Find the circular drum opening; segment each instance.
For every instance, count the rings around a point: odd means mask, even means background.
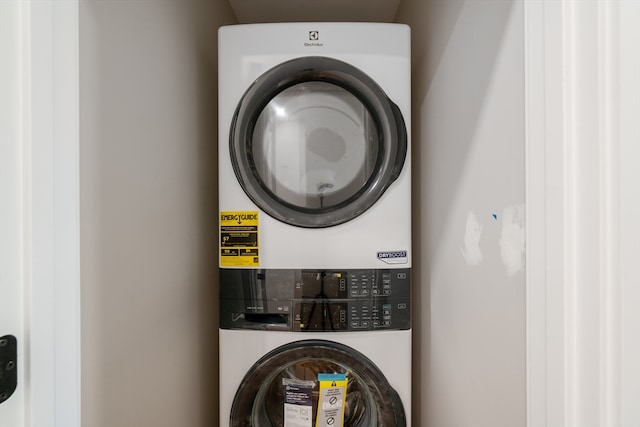
[[[376,365],[364,355],[351,348],[338,343],[321,340],[308,340],[291,343],[274,350],[255,363],[241,383],[235,396],[230,419],[232,427],[284,427],[284,397],[283,378],[316,381],[319,373],[345,373],[348,379],[344,423],[344,427],[404,427],[406,423],[404,410],[399,397]],[[315,423],[318,400],[318,386],[317,381],[313,391],[313,426]]]
[[[332,226],[349,221],[369,209],[383,194],[401,172],[407,152],[407,134],[401,112],[373,79],[356,67],[333,58],[321,57],[301,57],[283,63],[267,71],[256,80],[243,95],[233,117],[230,133],[230,155],[236,177],[247,196],[268,215],[291,225],[313,228]]]
[[[378,159],[378,133],[374,121],[369,112],[353,94],[337,85],[325,82],[310,81],[291,86],[273,97],[258,116],[252,137],[252,151],[247,153],[255,167],[258,178],[272,195],[285,203],[302,209],[319,210],[335,208],[349,201],[365,186],[372,175]]]

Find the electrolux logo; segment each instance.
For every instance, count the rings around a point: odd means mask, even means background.
[[[306,47],[322,47],[323,43],[320,42],[320,38],[319,31],[315,30],[310,30],[308,34],[308,38],[309,42],[305,42],[304,45]]]

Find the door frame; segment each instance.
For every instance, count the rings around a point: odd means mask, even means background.
[[[18,0],[0,2],[0,71],[0,157],[0,336],[12,335],[18,338],[17,381],[19,385],[11,397],[0,405],[0,426],[24,425],[24,387],[21,386],[24,379],[24,369],[22,356],[24,347],[22,339],[24,335],[23,296],[23,288],[22,284],[24,279],[22,234],[23,224],[22,187],[23,183],[22,168],[22,149],[21,142],[23,131],[22,117],[20,108],[22,93],[22,70],[20,46],[21,30],[21,8]]]
[[[586,427],[604,426],[627,427],[640,425],[640,364],[640,272],[640,185],[640,123],[640,3],[633,0],[613,2],[593,2],[525,0],[525,90],[527,261],[527,427],[577,426]]]
[[[20,344],[18,359],[20,385],[17,391],[20,403],[6,419],[20,420],[24,426],[80,426],[80,353],[80,306],[79,183],[79,41],[78,0],[48,0],[36,1],[6,0],[3,4],[3,20],[10,13],[13,23],[2,45],[15,54],[6,59],[9,67],[18,72],[13,76],[16,89],[8,109],[19,124],[8,131],[4,127],[0,130],[14,153],[10,166],[13,171],[5,191],[0,194],[2,200],[20,201],[10,206],[18,224],[14,238],[4,244],[3,249],[13,251],[20,266],[17,280],[5,285],[18,301],[18,321],[21,325],[16,335]]]

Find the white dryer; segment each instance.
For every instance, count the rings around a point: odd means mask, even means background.
[[[410,100],[410,31],[406,25],[362,23],[288,23],[239,25],[220,28],[219,39],[220,374],[220,426],[284,426],[282,379],[313,379],[323,373],[344,373],[349,378],[344,419],[345,427],[410,426],[411,364],[411,263]]]
[[[410,31],[406,25],[361,23],[288,23],[223,26],[219,32],[219,167],[220,267],[279,268],[382,268],[388,266],[410,267],[411,260],[410,85]]]

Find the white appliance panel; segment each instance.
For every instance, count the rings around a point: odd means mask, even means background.
[[[220,373],[220,425],[226,427],[237,388],[248,371],[260,358],[272,350],[285,344],[301,340],[318,339],[333,341],[346,345],[364,354],[382,371],[389,383],[401,398],[405,411],[407,426],[411,426],[411,389],[412,379],[410,365],[411,367],[411,330],[374,332],[340,333],[325,332],[319,333],[291,333],[271,331],[231,330],[220,330]]]

